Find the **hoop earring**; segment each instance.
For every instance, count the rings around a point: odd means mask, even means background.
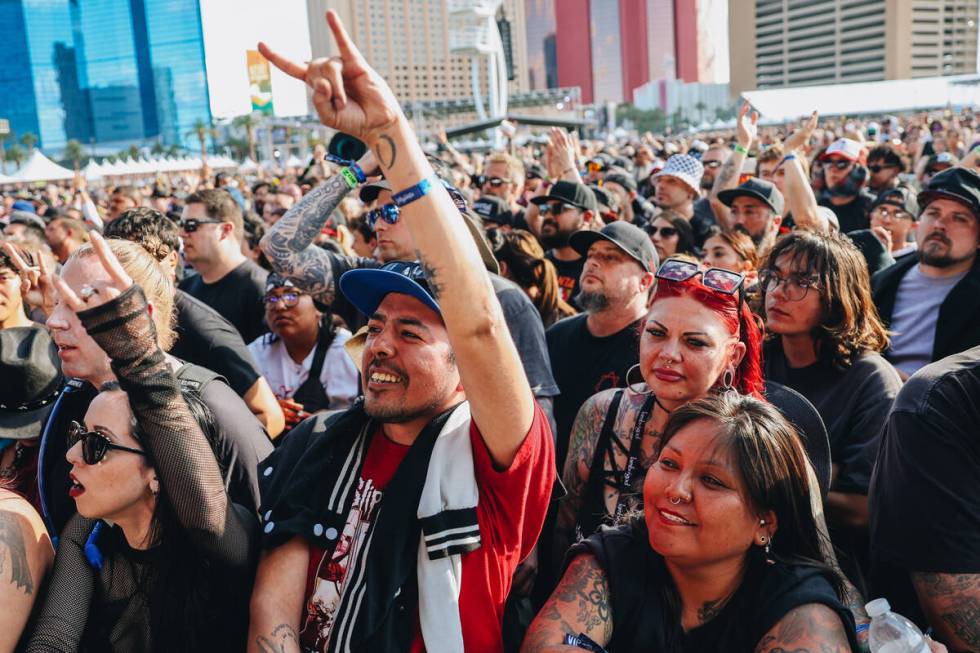
[[[722,386],[724,390],[729,391],[733,389],[733,385],[735,378],[735,374],[733,370],[729,368],[724,373],[722,377]]]
[[[641,375],[641,380],[635,383],[630,381],[630,378],[634,370],[640,368],[640,364],[635,364],[630,367],[625,376],[626,388],[629,391],[634,394],[641,395],[649,395],[653,393],[649,388],[645,391],[634,390],[632,386],[645,383]]]

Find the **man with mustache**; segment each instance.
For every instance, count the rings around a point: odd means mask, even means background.
[[[585,264],[585,258],[569,244],[570,237],[576,232],[589,229],[599,212],[595,195],[589,187],[583,184],[564,180],[560,180],[553,185],[546,196],[534,198],[530,201],[539,206],[542,216],[539,240],[546,251],[545,255],[555,266],[563,299],[579,308],[574,302],[579,290],[579,279]]]
[[[784,197],[777,187],[771,182],[755,178],[751,178],[735,188],[718,192],[718,200],[730,208],[733,222],[733,230],[742,232],[751,237],[761,255],[770,249],[779,233],[784,205]]]
[[[894,334],[886,356],[905,378],[929,363],[980,344],[980,267],[977,263],[977,250],[980,243],[980,175],[969,169],[957,167],[938,173],[917,197],[920,210],[916,236],[918,255],[904,257],[894,265],[881,271],[871,279],[874,299],[882,319]]]

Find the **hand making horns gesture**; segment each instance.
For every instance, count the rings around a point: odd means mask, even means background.
[[[102,265],[115,287],[102,283],[95,285],[84,285],[77,294],[57,275],[53,276],[53,280],[62,300],[70,309],[76,313],[104,304],[119,296],[133,284],[132,278],[128,275],[115,255],[110,249],[104,238],[96,232],[91,232],[90,237],[91,245]]]
[[[263,42],[258,43],[259,51],[278,68],[287,74],[306,83],[313,91],[313,102],[322,124],[357,137],[370,144],[386,129],[392,126],[401,116],[401,109],[390,88],[384,80],[366,61],[358,49],[352,42],[337,14],[331,10],[327,12],[326,18],[339,50],[339,56],[317,59],[302,66],[280,55]]]

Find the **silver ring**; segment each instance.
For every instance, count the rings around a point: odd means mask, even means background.
[[[680,498],[672,498],[668,500],[670,501],[669,502],[674,505],[678,505],[682,502]]]

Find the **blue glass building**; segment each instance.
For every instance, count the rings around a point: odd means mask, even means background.
[[[197,149],[197,139],[191,132],[196,121],[211,122],[201,22],[198,0],[0,0],[0,24],[7,26],[7,38],[0,41],[0,118],[7,118],[18,137],[30,131],[39,137],[41,148],[59,150],[68,139],[110,147],[148,144],[155,141]]]

